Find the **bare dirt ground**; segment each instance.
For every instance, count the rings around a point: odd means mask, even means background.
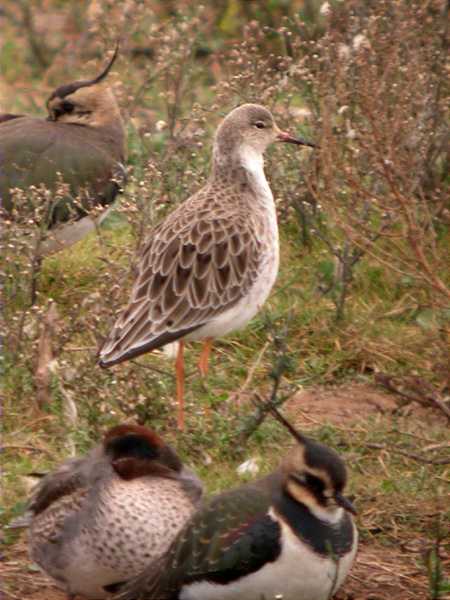
[[[418,556],[413,557],[401,549],[395,550],[373,545],[366,546],[362,545],[359,550],[356,562],[343,589],[337,595],[335,600],[426,600],[428,587],[426,578],[423,573],[413,566]]]
[[[295,419],[297,425],[302,428],[315,427],[328,422],[336,426],[345,425],[367,420],[368,415],[384,415],[392,413],[397,407],[397,403],[392,395],[384,393],[376,388],[366,384],[349,384],[336,387],[329,387],[323,388],[319,387],[298,393],[287,404],[290,416]]]
[[[425,600],[429,598],[427,578],[423,568],[417,566],[423,562],[419,548],[400,540],[397,548],[387,548],[372,542],[364,542],[360,544],[357,560],[346,583],[336,596],[336,600]],[[353,384],[334,388],[319,388],[300,393],[289,402],[287,408],[291,416],[299,426],[305,429],[329,422],[336,426],[345,428],[356,426],[370,415],[387,419],[397,407],[394,397],[386,394],[371,386],[363,384]],[[0,561],[0,578],[6,588],[1,600],[66,600],[65,594],[53,586],[48,578],[37,570],[27,556],[25,534],[17,542],[8,548],[7,553]],[[419,409],[421,420],[427,419],[432,422],[442,418],[432,410]],[[450,567],[450,556],[444,558],[444,567]]]
[[[359,551],[356,563],[345,585],[334,600],[425,600],[427,596],[427,583],[425,577],[415,568],[411,556],[400,548],[396,551],[374,546],[362,546]],[[67,600],[67,596],[53,585],[51,581],[42,573],[28,571],[31,564],[27,556],[25,543],[16,544],[13,555],[10,560],[6,560],[0,570],[2,581],[6,584],[13,584],[14,592],[9,591],[0,596],[4,600]]]

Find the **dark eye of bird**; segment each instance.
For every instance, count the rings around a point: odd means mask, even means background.
[[[74,107],[74,106],[71,102],[65,101],[64,101],[61,106],[62,110],[66,113],[70,113],[73,111]]]
[[[258,121],[254,123],[255,127],[259,128],[260,129],[264,129],[265,127],[265,123],[261,121]]]
[[[315,493],[322,496],[325,489],[325,485],[323,481],[317,477],[314,476],[310,474],[306,474],[306,483],[308,488],[309,488]]]

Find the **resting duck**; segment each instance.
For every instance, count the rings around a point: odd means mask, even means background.
[[[116,590],[117,584],[137,574],[163,554],[197,506],[202,494],[202,484],[193,472],[185,467],[173,449],[151,430],[139,425],[123,424],[110,429],[105,435],[103,443],[92,449],[85,457],[68,460],[54,472],[45,476],[30,499],[28,509],[30,518],[29,535],[30,554],[33,560],[66,591],[69,600],[79,595],[89,599],[107,598]]]

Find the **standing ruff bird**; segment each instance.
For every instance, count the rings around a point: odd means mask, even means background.
[[[262,307],[275,281],[279,263],[278,229],[274,199],[264,173],[263,153],[269,144],[276,141],[313,146],[307,142],[283,132],[278,128],[270,111],[260,105],[246,104],[231,111],[220,125],[215,136],[211,174],[205,186],[176,209],[156,227],[144,246],[129,304],[121,314],[100,351],[99,365],[108,367],[150,351],[176,340],[180,340],[176,366],[179,429],[184,427],[184,367],[183,352],[185,340],[206,340],[199,364],[201,375],[206,376],[212,340],[245,326]]]
[[[53,193],[59,190],[44,212],[44,228],[53,229],[53,239],[43,244],[42,255],[48,254],[74,243],[96,226],[86,215],[92,207],[106,207],[112,203],[125,179],[125,132],[118,105],[110,89],[101,83],[112,67],[119,51],[118,47],[105,69],[95,79],[78,81],[56,88],[47,100],[48,120],[19,115],[0,114],[0,207],[5,218],[14,218],[14,210],[21,214],[21,207],[16,202],[26,202],[26,195],[17,196],[11,191],[17,188],[26,192],[31,186],[38,187],[42,185]],[[81,220],[61,228],[55,226],[77,219]],[[66,184],[68,190],[61,192],[61,184]]]
[[[263,479],[220,494],[205,502],[190,519],[162,558],[148,567],[116,596],[116,600],[282,600],[329,600],[343,583],[353,563],[357,547],[357,531],[350,513],[355,513],[352,504],[343,495],[346,482],[346,471],[343,461],[333,450],[294,431],[298,444],[283,459],[279,468]]]
[[[67,592],[69,600],[78,595],[91,599],[107,598],[118,583],[128,580],[154,561],[161,557],[194,510],[202,495],[202,485],[193,472],[183,466],[173,449],[151,430],[141,426],[124,424],[107,431],[102,444],[96,447],[85,457],[67,461],[59,469],[43,478],[29,502],[29,545],[32,559]]]

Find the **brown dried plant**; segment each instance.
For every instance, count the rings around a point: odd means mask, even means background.
[[[363,8],[352,2],[330,8],[326,33],[315,45],[314,51],[304,63],[302,74],[312,87],[320,136],[320,149],[316,169],[308,178],[310,192],[316,204],[323,207],[333,227],[337,227],[338,241],[329,242],[344,271],[351,268],[358,256],[367,254],[423,290],[424,301],[437,308],[448,308],[450,301],[450,282],[441,267],[447,250],[450,201],[446,184],[450,157],[448,143],[448,105],[449,89],[445,50],[448,34],[448,4],[443,2],[381,3]]]

